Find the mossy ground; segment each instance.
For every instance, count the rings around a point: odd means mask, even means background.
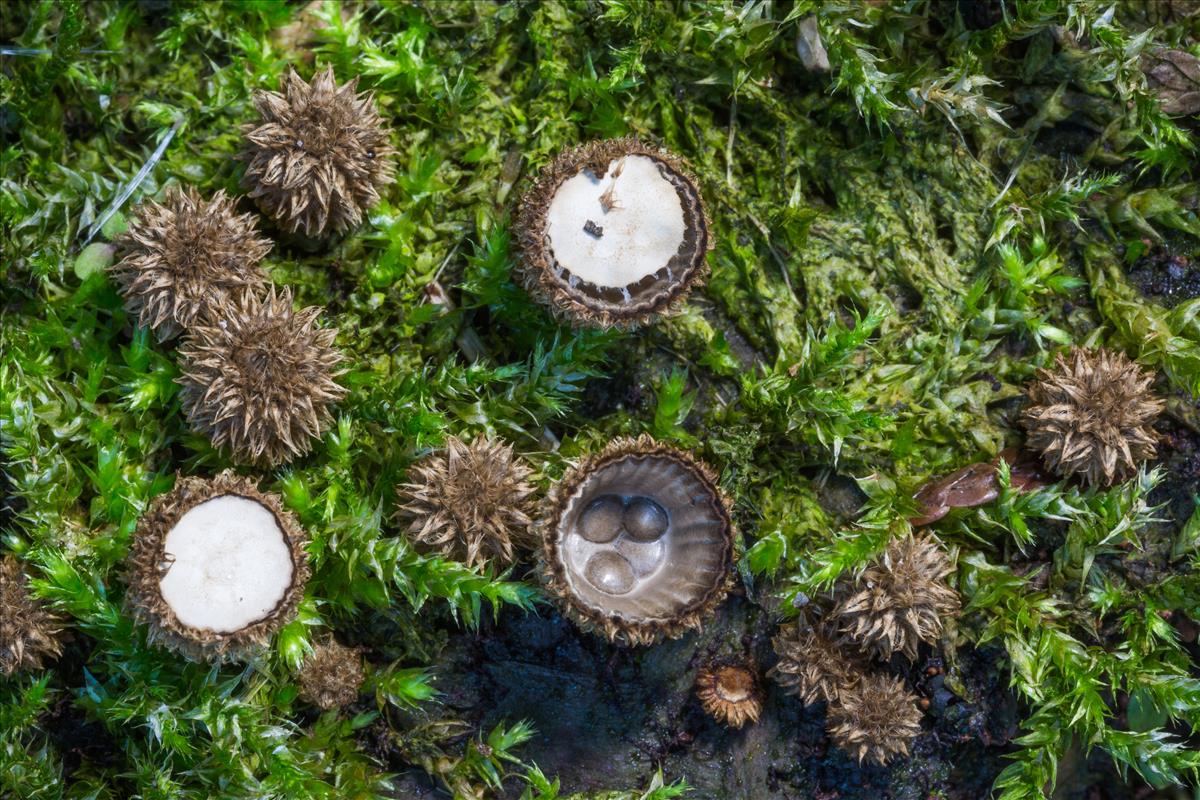
[[[1124,797],[1197,779],[1198,680],[1200,431],[1200,280],[1193,118],[1161,111],[1187,92],[1148,79],[1145,56],[1164,53],[1186,67],[1199,51],[1200,19],[1187,2],[936,0],[831,4],[800,0],[353,3],[20,1],[0,13],[0,220],[4,234],[0,279],[0,536],[70,625],[65,655],[46,671],[0,680],[0,795],[26,798],[411,797],[431,792],[548,798],[583,790],[662,798],[683,778],[699,797],[986,797],[994,780],[1006,799],[1039,797],[1056,778],[1062,796]],[[253,118],[249,95],[326,62],[373,92],[394,133],[399,178],[362,228],[320,243],[283,235],[262,219],[276,246],[265,266],[305,304],[321,304],[351,367],[336,425],[308,458],[253,476],[284,497],[312,534],[313,580],[299,618],[255,666],[207,669],[150,646],[122,609],[122,565],[139,512],[180,473],[210,475],[229,465],[180,415],[175,352],[132,325],[105,270],[124,211],[173,182],[238,192],[240,127]],[[761,726],[727,734],[701,718],[689,685],[704,657],[748,653],[770,666],[769,636],[797,599],[862,564],[908,526],[911,492],[931,478],[1017,445],[1024,383],[1064,345],[1102,343],[1123,349],[1157,372],[1168,404],[1159,469],[1104,493],[1062,484],[951,515],[932,528],[956,555],[966,614],[917,664],[890,664],[932,707],[911,760],[860,770],[824,739],[823,712],[773,691]],[[650,433],[694,449],[720,472],[741,529],[740,590],[705,633],[648,649],[622,650],[575,631],[543,603],[531,559],[500,576],[414,552],[393,519],[395,484],[446,435],[484,432],[513,442],[549,486],[570,459],[620,434]],[[561,328],[513,283],[510,220],[522,187],[559,149],[592,138],[638,134],[682,154],[699,176],[715,231],[711,282],[674,318],[634,334]],[[295,669],[324,628],[366,651],[372,674],[359,705],[320,716],[296,699]],[[809,68],[795,50],[802,20],[814,12],[831,69]],[[118,196],[168,135],[166,148],[123,206]],[[454,308],[430,303],[436,281]]]

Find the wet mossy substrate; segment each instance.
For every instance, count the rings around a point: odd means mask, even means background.
[[[1005,766],[1022,714],[1007,686],[1005,656],[999,648],[959,648],[955,676],[971,698],[966,701],[947,689],[943,658],[926,646],[914,664],[897,657],[887,666],[929,703],[921,733],[908,756],[885,767],[859,765],[831,744],[825,732],[825,705],[806,706],[767,680],[762,719],[737,731],[713,721],[702,710],[692,688],[697,672],[709,658],[733,654],[754,656],[764,672],[774,663],[770,649],[771,615],[743,597],[732,597],[703,632],[646,648],[622,648],[580,631],[552,609],[538,614],[505,613],[476,632],[452,636],[435,671],[443,705],[433,717],[460,720],[485,731],[506,720],[528,719],[541,734],[522,748],[522,758],[561,778],[564,794],[643,784],[660,764],[665,774],[685,779],[697,797],[727,800],[926,800],[979,800],[990,796],[991,783]],[[1061,800],[1109,800],[1169,798],[1134,780],[1133,786],[1121,780],[1102,751],[1088,754],[1076,746],[1061,764]],[[400,800],[448,798],[426,775],[398,756],[377,727],[363,732],[363,745],[399,773],[394,796]],[[511,780],[504,797],[518,798],[524,784]]]
[[[441,704],[412,717],[411,722],[445,719],[469,724],[459,742],[506,721],[528,719],[540,734],[521,749],[522,759],[561,779],[564,794],[642,785],[656,769],[687,782],[697,797],[737,800],[873,800],[986,799],[1020,732],[1022,710],[1008,687],[1008,658],[1001,648],[959,646],[951,666],[938,648],[923,646],[915,663],[896,655],[886,666],[928,704],[920,735],[908,756],[885,767],[859,765],[832,744],[825,732],[825,705],[806,706],[764,677],[765,699],[762,720],[735,731],[707,717],[694,694],[695,674],[711,659],[732,655],[754,660],[763,676],[776,660],[770,644],[780,618],[771,595],[755,590],[752,578],[750,596],[741,583],[701,632],[648,647],[621,647],[579,630],[549,605],[529,614],[507,609],[475,631],[452,634],[441,648],[434,671]],[[1150,586],[1172,573],[1170,550],[1200,491],[1200,434],[1168,416],[1157,426],[1164,439],[1157,465],[1168,474],[1150,498],[1161,506],[1160,521],[1144,531],[1144,550],[1098,556],[1106,568],[1119,571],[1133,585]],[[1119,776],[1105,753],[1070,747],[1060,767],[1060,800],[1172,799],[1171,794]],[[646,342],[604,380],[591,382],[582,403],[598,411],[653,409],[654,342]],[[448,797],[429,777],[398,754],[379,723],[362,733],[363,746],[399,773],[395,796],[401,800]],[[822,473],[818,498],[827,515],[844,523],[854,518],[866,498],[849,476]],[[1037,548],[1010,561],[1018,574],[1049,573],[1053,550],[1061,544],[1065,525],[1048,523]],[[1200,659],[1199,627],[1179,614],[1170,621],[1195,659]],[[515,779],[508,782],[506,797],[518,798],[525,784]],[[1129,697],[1114,699],[1123,716]],[[1187,741],[1186,729],[1172,731]]]
[[[1197,260],[1199,252],[1173,237],[1161,245],[1152,247],[1127,268],[1128,277],[1144,296],[1169,308],[1183,302],[1200,296],[1200,264]]]
[[[401,533],[390,521],[362,531],[363,509],[391,510],[390,485],[446,432],[502,431],[554,481],[567,460],[655,425],[667,376],[680,372],[695,404],[670,434],[721,470],[747,548],[781,530],[792,553],[811,554],[850,531],[865,497],[852,478],[878,474],[908,489],[1018,443],[1022,386],[1059,345],[1017,328],[993,329],[992,311],[1053,323],[1079,344],[1094,336],[1137,355],[1146,329],[1118,336],[1127,307],[1103,310],[1088,290],[1011,297],[990,239],[1008,208],[1034,205],[1063,180],[1120,172],[1120,190],[1070,199],[1087,237],[1119,261],[1144,232],[1102,217],[1125,192],[1180,183],[1132,159],[1125,106],[1090,75],[1105,53],[1061,37],[1063,17],[997,40],[957,38],[968,59],[945,62],[956,12],[975,30],[1002,24],[979,3],[936,0],[899,51],[883,46],[892,27],[828,26],[866,38],[887,73],[907,80],[915,62],[988,74],[1010,129],[945,118],[934,108],[863,120],[839,74],[807,72],[795,58],[792,23],[778,25],[762,49],[752,14],[721,37],[705,34],[709,7],[641,3],[627,22],[547,3],[391,5],[341,29],[323,26],[317,43],[283,36],[283,26],[314,25],[304,6],[263,6],[243,17],[231,6],[130,2],[121,49],[80,57],[30,118],[31,137],[14,140],[13,178],[34,198],[12,227],[16,264],[0,271],[1,330],[23,363],[37,364],[14,398],[39,412],[6,453],[19,501],[0,496],[0,531],[29,537],[31,571],[63,575],[52,556],[64,550],[85,581],[119,592],[118,558],[135,511],[169,486],[172,473],[213,472],[225,463],[183,424],[170,389],[173,352],[140,344],[110,284],[70,272],[82,209],[103,206],[179,111],[188,121],[134,202],[172,180],[195,184],[206,194],[238,185],[233,159],[250,89],[272,85],[285,64],[334,61],[343,80],[370,69],[360,50],[413,35],[425,60],[363,78],[377,89],[403,144],[402,179],[363,230],[319,242],[278,235],[269,270],[305,304],[323,303],[355,368],[355,391],[341,408],[352,431],[283,474],[261,475],[266,490],[304,485],[313,529],[326,557],[310,592],[339,640],[364,648],[373,667],[429,668],[442,695],[412,710],[387,707],[354,741],[400,775],[394,797],[448,797],[395,741],[416,738],[431,718],[466,723],[438,746],[452,760],[499,723],[530,719],[538,734],[514,752],[571,790],[641,788],[661,763],[666,781],[687,780],[694,798],[985,798],[1031,711],[1007,685],[1012,668],[1002,649],[974,650],[961,638],[948,676],[926,674],[940,653],[890,667],[931,704],[911,759],[861,770],[826,740],[822,707],[805,707],[770,684],[762,723],[731,733],[704,717],[690,684],[709,656],[752,654],[766,672],[777,614],[772,596],[807,567],[794,560],[750,578],[747,596],[730,598],[703,633],[649,648],[615,649],[540,606],[534,614],[508,607],[473,631],[433,597],[417,613],[367,567],[369,547]],[[511,281],[510,220],[518,186],[564,146],[634,132],[689,157],[713,206],[712,279],[677,316],[641,333],[608,339],[557,328]],[[260,782],[281,763],[304,763],[311,752],[301,736],[321,722],[315,710],[275,703],[289,690],[284,669],[266,693],[238,684],[218,701],[120,627],[99,627],[95,640],[76,630],[49,683],[61,696],[39,725],[64,758],[63,785],[94,779],[120,797],[148,791],[135,767],[154,719],[185,718],[202,701],[261,712],[237,747],[188,731],[196,748],[151,750],[151,760],[174,761],[182,790],[205,796],[254,769]],[[1166,504],[1139,552],[1097,553],[1095,565],[1139,592],[1184,569],[1169,553],[1200,489],[1200,409],[1162,382],[1174,406],[1161,424],[1165,478],[1150,499]],[[832,374],[800,381],[876,414],[883,422],[851,429],[837,454],[812,433],[821,419],[792,420],[753,391],[762,372],[785,374],[837,319],[848,328],[877,307],[887,314],[865,348]],[[1154,220],[1163,240],[1118,268],[1142,298],[1174,308],[1195,294],[1195,242]],[[954,518],[935,528],[947,544],[1026,574],[1052,572],[1064,526],[1041,520],[1026,554],[1003,532],[982,545],[953,528]],[[1061,763],[1056,800],[1112,800],[1148,796],[1146,787],[1124,784],[1099,747],[1088,756],[1076,742]],[[1003,240],[1028,257],[1032,235],[1043,232],[1069,276],[1088,278],[1078,227],[1060,217],[1042,227],[1034,210]],[[1124,640],[1074,586],[1052,595],[1088,616],[1085,644],[1118,648]],[[74,591],[79,621],[104,619],[106,599]],[[425,283],[434,277],[458,308],[429,314]],[[261,731],[285,731],[279,763],[252,747]],[[1196,663],[1195,625],[1179,610],[1169,619]],[[103,4],[88,3],[86,31],[116,32]],[[462,94],[437,91],[447,63],[466,77]],[[73,425],[75,400],[94,375],[85,424]],[[60,491],[32,491],[34,477],[53,467]],[[544,375],[562,376],[568,390],[544,400]],[[42,61],[11,59],[17,78],[42,70]],[[53,25],[22,44],[59,47]],[[251,58],[231,32],[248,31],[263,59]],[[512,577],[531,589],[538,582],[524,561]],[[381,709],[367,694],[344,717]],[[92,675],[109,695],[104,705],[91,703]],[[96,87],[112,85],[111,107],[98,108]],[[42,747],[40,732],[19,732],[20,746]],[[0,24],[14,42],[27,15]],[[1124,730],[1125,698],[1107,698]],[[19,115],[0,113],[4,130],[19,132]],[[144,406],[128,405],[133,390],[146,391]],[[61,413],[39,397],[69,400]]]
[[[526,615],[505,613],[476,633],[451,638],[436,673],[445,715],[487,730],[505,719],[529,719],[541,734],[523,750],[523,757],[562,778],[564,794],[643,784],[659,763],[666,774],[684,778],[698,797],[779,800],[824,796],[865,800],[884,796],[917,800],[933,794],[965,800],[983,797],[1003,765],[1004,743],[1016,733],[1020,715],[996,665],[998,651],[960,651],[958,676],[975,700],[966,703],[944,688],[942,676],[929,674],[944,667],[941,659],[927,648],[913,665],[897,659],[888,667],[930,702],[923,733],[914,744],[912,755],[887,767],[860,767],[827,741],[824,705],[805,706],[767,681],[763,719],[739,731],[726,728],[705,715],[692,690],[697,671],[711,658],[733,655],[753,657],[764,672],[774,663],[769,641],[775,628],[769,613],[743,597],[731,597],[704,631],[646,648],[621,648],[579,631],[554,611]]]

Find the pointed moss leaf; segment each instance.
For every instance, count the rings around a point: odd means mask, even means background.
[[[111,241],[120,234],[125,233],[128,229],[128,223],[124,214],[119,211],[115,211],[101,227],[100,231],[102,236]]]
[[[79,280],[85,280],[94,274],[102,272],[110,267],[114,260],[115,248],[112,244],[96,242],[89,245],[77,256],[74,262],[74,271]]]
[[[307,634],[307,626],[303,619],[296,619],[282,628],[278,633],[276,647],[291,671],[299,671],[306,657],[313,651],[312,645]]]
[[[751,571],[757,574],[767,573],[772,574],[778,569],[786,551],[786,538],[782,531],[776,530],[759,539],[746,553],[746,560]]]
[[[425,670],[420,668],[398,669],[390,668],[377,672],[371,680],[381,707],[385,702],[394,706],[414,708],[421,702],[432,699],[438,693],[431,684],[432,676]]]
[[[1195,507],[1191,515],[1178,534],[1172,550],[1172,559],[1178,559],[1196,550],[1200,545],[1200,496],[1195,496],[1193,500]]]
[[[1149,731],[1161,728],[1168,722],[1168,715],[1155,701],[1148,691],[1140,687],[1130,693],[1126,714],[1129,727],[1136,731]]]

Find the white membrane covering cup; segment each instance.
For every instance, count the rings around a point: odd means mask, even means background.
[[[601,179],[584,170],[564,181],[555,192],[548,209],[546,233],[556,260],[576,278],[603,287],[619,288],[633,284],[662,269],[678,252],[685,236],[685,219],[678,189],[661,172],[658,162],[648,156],[633,154],[614,159]]]
[[[169,566],[160,582],[161,596],[182,625],[222,633],[234,632],[268,616],[281,602],[291,583],[295,569],[286,537],[273,513],[257,501],[234,495],[224,495],[204,502],[187,511],[167,534],[164,543],[165,561]]]

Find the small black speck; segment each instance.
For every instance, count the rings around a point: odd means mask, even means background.
[[[597,238],[601,238],[603,235],[603,228],[595,224],[592,220],[588,220],[584,226],[584,231],[589,234]]]
[[[375,151],[373,150],[368,150],[366,153],[366,157],[369,159],[374,159],[375,157]]]

